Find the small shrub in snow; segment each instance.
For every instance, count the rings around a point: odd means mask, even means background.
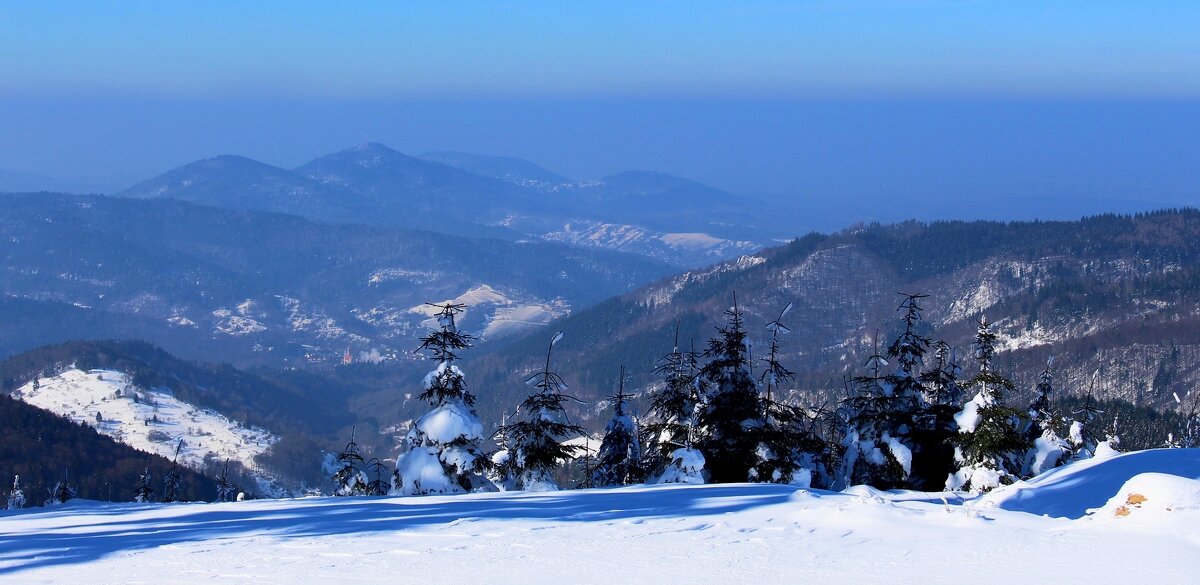
[[[141,503],[147,503],[152,501],[154,491],[151,486],[152,480],[152,475],[146,467],[143,472],[139,477],[134,490],[134,501]]]
[[[661,476],[657,479],[656,483],[667,484],[673,483],[690,484],[705,484],[705,459],[702,453],[695,449],[686,447],[675,450],[671,455],[670,461]]]
[[[51,506],[64,503],[76,497],[76,491],[64,480],[59,480],[49,491],[49,496],[44,505]]]
[[[228,461],[225,461],[221,475],[216,479],[217,487],[217,502],[223,502],[232,501],[237,491],[236,487],[228,478]]]

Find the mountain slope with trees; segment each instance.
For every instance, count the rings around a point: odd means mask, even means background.
[[[165,458],[139,451],[101,435],[91,428],[18,401],[4,394],[0,398],[0,467],[6,493],[14,475],[19,475],[27,505],[41,505],[55,484],[62,480],[74,490],[76,497],[105,501],[133,502],[138,478],[148,468],[154,478],[161,478],[171,467],[171,462]],[[186,500],[215,501],[217,491],[215,481],[191,470],[180,470],[181,498]],[[161,486],[155,481],[153,489],[158,490]]]
[[[651,387],[654,359],[669,350],[677,327],[682,344],[701,346],[721,324],[720,317],[736,292],[753,354],[760,358],[769,346],[769,324],[786,304],[793,303],[791,334],[780,347],[780,360],[797,375],[788,392],[819,400],[845,397],[844,381],[860,374],[876,339],[888,342],[902,330],[895,312],[905,293],[924,293],[925,336],[934,331],[964,362],[980,316],[987,316],[998,336],[996,361],[1013,378],[1017,399],[1031,396],[1048,355],[1056,355],[1058,387],[1065,396],[1081,396],[1096,376],[1095,396],[1168,409],[1200,382],[1200,289],[1200,211],[1180,210],[1128,216],[1098,216],[1075,222],[947,222],[860,226],[830,235],[815,234],[736,260],[672,277],[567,317],[554,325],[567,333],[559,350],[568,383],[586,398],[600,399],[602,388],[610,388],[609,373],[624,363],[636,387]],[[530,337],[484,353],[473,367],[487,383],[506,388],[505,372],[535,367],[537,338]]]

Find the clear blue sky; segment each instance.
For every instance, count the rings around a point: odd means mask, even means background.
[[[873,197],[885,193],[980,196],[994,191],[1083,195],[1097,188],[1126,198],[1148,190],[1172,200],[1195,195],[1200,99],[1200,2],[851,0],[780,2],[22,2],[0,1],[0,168],[45,174],[112,188],[194,159],[232,151],[286,166],[365,140],[381,141],[410,152],[451,149],[524,156],[574,176],[590,177],[633,167],[685,174],[730,189],[818,197]]]
[[[252,2],[5,2],[1,11],[0,89],[16,93],[146,93],[155,95],[352,97],[586,95],[790,97],[981,96],[1197,98],[1200,88],[1200,1],[1016,0],[1005,1],[833,0],[782,2]]]

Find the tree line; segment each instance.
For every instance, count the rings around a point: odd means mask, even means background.
[[[724,323],[702,349],[681,347],[677,332],[673,349],[657,361],[658,388],[650,394],[646,416],[635,416],[625,389],[623,367],[612,398],[613,413],[595,458],[578,441],[587,431],[568,415],[566,404],[577,403],[553,365],[553,352],[562,332],[550,339],[542,366],[525,380],[532,391],[491,435],[485,433],[473,407],[475,400],[456,361],[474,340],[455,326],[462,305],[438,305],[438,328],[422,340],[421,348],[438,366],[425,377],[422,398],[433,408],[412,423],[394,469],[377,460],[368,469],[353,442],[339,455],[334,488],[338,495],[459,493],[483,490],[553,490],[565,480],[564,464],[583,459],[582,487],[644,483],[772,482],[833,489],[861,483],[884,489],[987,491],[1073,461],[1118,449],[1119,417],[1105,417],[1106,407],[1089,394],[1082,402],[1068,403],[1057,396],[1052,356],[1047,360],[1029,404],[1012,404],[1015,383],[996,367],[997,336],[987,318],[979,318],[975,339],[964,361],[951,345],[927,335],[920,305],[926,294],[905,294],[898,308],[902,327],[898,337],[881,348],[878,338],[858,373],[845,379],[846,397],[835,404],[797,405],[783,398],[795,376],[779,359],[790,303],[767,325],[771,340],[763,357],[753,358],[743,314],[734,298]],[[1193,411],[1162,446],[1193,446],[1200,443],[1200,426]]]

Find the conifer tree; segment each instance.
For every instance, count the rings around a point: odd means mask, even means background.
[[[172,464],[168,472],[164,477],[162,498],[162,502],[169,503],[177,501],[182,494],[181,479],[181,475],[178,469],[178,456],[183,444],[183,440],[181,438],[176,449]]]
[[[794,305],[788,303],[774,321],[765,326],[772,335],[767,356],[761,359],[765,366],[759,381],[765,392],[763,399],[763,423],[756,452],[756,463],[750,472],[751,480],[808,486],[813,483],[813,472],[826,473],[821,465],[822,441],[810,430],[808,416],[803,410],[782,401],[780,395],[781,386],[794,379],[794,374],[781,363],[779,355],[779,337],[791,331],[781,322]]]
[[[437,367],[425,376],[423,393],[418,398],[428,401],[434,408],[417,420],[405,439],[407,451],[398,458],[396,468],[399,481],[393,488],[397,494],[418,495],[468,492],[480,489],[495,489],[487,475],[491,461],[482,448],[483,428],[473,408],[475,398],[466,386],[464,374],[454,362],[458,359],[458,352],[470,348],[473,337],[459,330],[454,319],[466,308],[461,304],[448,303],[436,306],[439,328],[424,338],[418,350],[428,352],[428,357],[437,363]]]
[[[952,440],[955,445],[955,459],[959,469],[947,479],[946,488],[952,490],[968,490],[974,493],[981,493],[1014,482],[1020,474],[1024,457],[1031,443],[1021,430],[1024,424],[1022,413],[1005,405],[1005,394],[1013,389],[1014,383],[993,369],[996,336],[986,318],[980,318],[975,343],[975,356],[980,371],[965,384],[968,389],[977,389],[977,395],[954,417],[959,428]]]
[[[628,406],[628,395],[624,393],[623,385],[625,376],[624,366],[621,366],[617,393],[610,398],[614,406],[613,416],[607,426],[597,457],[596,465],[592,475],[592,485],[599,487],[640,483],[643,479],[643,472],[641,464],[641,447],[637,423]]]
[[[217,502],[229,502],[234,498],[237,490],[233,484],[228,478],[228,461],[225,461],[222,472],[216,481],[217,487]]]
[[[1100,374],[1097,370],[1093,375],[1083,404],[1071,411],[1075,419],[1070,425],[1067,438],[1072,450],[1071,460],[1080,460],[1092,458],[1100,442],[1096,433],[1093,429],[1099,416],[1104,412],[1099,406],[1095,398],[1095,387]]]
[[[24,493],[20,485],[20,476],[15,474],[12,488],[7,497],[6,502],[6,509],[13,510],[24,508],[26,504]]]
[[[514,480],[516,488],[529,491],[550,491],[559,489],[553,473],[567,460],[573,458],[582,448],[578,445],[564,444],[569,437],[582,435],[587,431],[582,427],[570,422],[563,407],[564,400],[580,401],[562,393],[566,386],[560,375],[551,369],[552,348],[562,337],[562,332],[558,332],[552,339],[548,347],[544,368],[526,380],[526,384],[534,387],[538,390],[519,405],[517,413],[521,419],[498,429],[511,447],[506,463],[508,473]]]
[[[702,380],[699,376],[698,354],[695,350],[681,351],[679,344],[679,326],[677,322],[675,336],[675,344],[672,352],[662,357],[655,366],[655,373],[662,377],[663,387],[653,395],[649,408],[651,422],[645,426],[647,448],[647,469],[655,476],[659,475],[671,461],[672,455],[677,449],[692,448],[696,440],[695,425],[697,411],[702,399],[701,385]]]
[[[897,395],[890,378],[882,372],[890,363],[879,351],[877,332],[873,353],[864,364],[869,373],[853,378],[854,394],[844,401],[840,409],[847,426],[843,440],[844,453],[842,463],[841,483],[846,485],[865,484],[881,489],[893,489],[905,486],[911,471],[912,451],[901,439],[906,439],[913,422],[912,395]]]
[[[922,390],[922,408],[915,420],[913,433],[914,453],[913,468],[909,483],[912,488],[925,491],[937,491],[942,489],[946,477],[956,469],[953,447],[949,440],[958,430],[954,417],[961,408],[963,391],[958,379],[961,369],[956,358],[956,352],[944,341],[940,340],[932,344],[934,360],[932,367],[919,375]]]
[[[904,298],[897,309],[902,315],[903,330],[888,348],[888,355],[898,366],[886,379],[893,392],[898,424],[889,435],[901,445],[889,445],[903,457],[904,448],[908,449],[907,487],[920,490],[938,490],[944,482],[945,477],[953,468],[952,450],[946,443],[946,431],[952,414],[948,408],[934,409],[928,399],[936,392],[926,387],[927,372],[921,372],[932,341],[920,331],[922,324],[922,309],[918,303],[929,295],[900,293]]]
[[[750,372],[750,361],[742,315],[736,301],[735,294],[733,307],[725,312],[728,320],[725,326],[718,328],[718,335],[710,340],[704,355],[708,361],[701,369],[700,375],[708,385],[708,396],[701,406],[697,419],[705,434],[699,446],[712,482],[721,483],[749,481],[757,457],[756,453],[764,422],[764,414],[757,386]]]
[[[366,494],[374,496],[381,496],[388,495],[391,488],[393,475],[391,470],[383,461],[378,458],[373,458],[366,463],[365,469],[370,480],[367,485]]]
[[[336,455],[335,460],[337,468],[331,479],[335,487],[333,492],[335,496],[352,496],[367,495],[369,483],[363,470],[365,462],[360,452],[358,444],[354,441],[355,428],[352,428],[352,434],[351,439],[340,453]]]
[[[152,476],[147,466],[139,477],[134,492],[134,501],[141,503],[147,503],[152,501],[154,491],[151,486],[152,482]]]
[[[1180,436],[1172,441],[1182,448],[1193,448],[1200,447],[1200,393],[1192,391],[1187,393],[1182,401],[1175,394],[1175,399],[1182,407],[1181,411],[1184,415],[1185,419],[1183,427],[1180,431]]]
[[[935,366],[921,375],[920,380],[925,391],[925,402],[932,406],[943,405],[957,408],[961,406],[964,392],[958,378],[961,372],[961,367],[957,361],[957,353],[946,341],[938,340],[933,345]]]
[[[515,471],[510,463],[512,446],[505,432],[508,427],[508,414],[504,413],[501,418],[501,422],[493,433],[492,438],[500,448],[491,455],[491,463],[488,474],[488,479],[502,491],[516,490]]]
[[[1062,424],[1062,417],[1054,410],[1051,402],[1054,391],[1054,378],[1052,368],[1054,357],[1050,356],[1035,388],[1035,398],[1027,410],[1029,421],[1026,436],[1033,445],[1027,453],[1022,474],[1026,478],[1034,476],[1065,463],[1071,455],[1071,448],[1068,442],[1058,434],[1057,430]]]

